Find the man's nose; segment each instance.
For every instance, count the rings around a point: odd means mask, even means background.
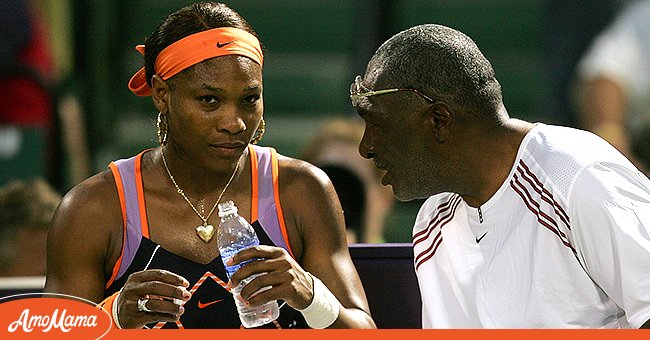
[[[372,147],[369,143],[369,141],[365,132],[359,144],[359,152],[361,156],[367,159],[375,158],[374,157],[374,152],[372,151]]]

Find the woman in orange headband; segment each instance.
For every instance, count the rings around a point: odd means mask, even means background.
[[[129,80],[129,88],[138,96],[151,96],[158,112],[157,123],[160,146],[144,151],[133,157],[112,162],[108,169],[84,181],[65,196],[55,215],[48,241],[48,262],[46,292],[75,295],[101,304],[113,317],[115,328],[241,328],[230,288],[253,274],[262,274],[244,287],[240,296],[253,307],[278,299],[281,306],[279,318],[265,326],[275,328],[374,327],[360,280],[347,250],[344,220],[334,188],[323,172],[308,163],[279,155],[273,148],[254,145],[262,138],[265,127],[263,118],[262,49],[254,31],[240,15],[222,3],[196,3],[167,16],[138,50],[144,57],[144,67]],[[213,234],[220,220],[215,212],[218,202],[235,201],[240,214],[255,226],[261,245],[241,251],[232,259],[236,263],[259,258],[235,272],[230,279],[226,275]]]

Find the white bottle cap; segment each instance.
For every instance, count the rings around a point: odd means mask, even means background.
[[[230,200],[225,202],[218,204],[218,213],[219,217],[222,217],[233,214],[237,214],[238,210],[233,201],[231,200]]]

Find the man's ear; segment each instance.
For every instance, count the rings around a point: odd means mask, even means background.
[[[159,112],[168,112],[169,98],[171,91],[169,84],[158,75],[154,75],[151,81],[152,93],[152,97],[154,104]]]
[[[431,126],[435,139],[438,144],[443,144],[447,140],[450,133],[451,125],[452,121],[454,117],[452,108],[448,104],[444,102],[435,102],[429,109],[429,117]]]

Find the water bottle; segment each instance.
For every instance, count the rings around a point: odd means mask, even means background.
[[[252,226],[242,217],[238,215],[238,211],[233,201],[227,201],[218,205],[218,213],[221,220],[217,233],[217,244],[229,279],[240,267],[253,260],[248,261],[231,266],[226,265],[227,261],[238,252],[249,247],[259,245],[259,240]],[[235,287],[231,288],[242,325],[247,328],[257,327],[273,321],[277,319],[279,315],[279,309],[277,301],[272,301],[260,306],[245,306],[240,296],[241,289],[247,284],[260,274],[255,274],[243,280]],[[265,287],[257,291],[260,292],[271,287]]]

